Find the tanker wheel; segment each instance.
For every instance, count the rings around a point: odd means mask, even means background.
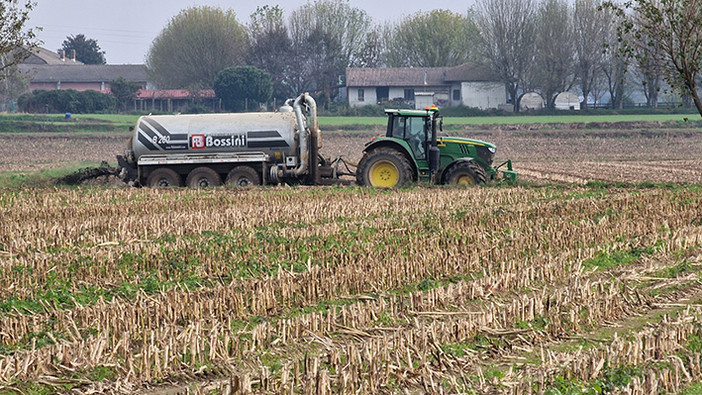
[[[149,177],[147,178],[146,185],[150,187],[178,187],[182,185],[182,180],[180,176],[174,170],[167,168],[158,168],[150,173]]]
[[[391,188],[407,184],[412,181],[412,171],[410,163],[403,154],[396,150],[387,148],[381,148],[366,153],[360,162],[357,169],[357,184],[365,186],[372,186],[380,188]]]
[[[486,183],[487,177],[485,171],[481,166],[474,162],[464,162],[454,166],[444,175],[444,184],[452,184],[468,186]]]
[[[237,166],[229,172],[226,180],[226,184],[230,186],[239,187],[247,187],[259,185],[261,184],[261,180],[259,174],[253,168],[246,166]]]
[[[208,167],[199,167],[192,170],[188,175],[186,179],[186,186],[194,188],[213,187],[222,185],[221,176],[220,178],[219,174],[212,169]]]

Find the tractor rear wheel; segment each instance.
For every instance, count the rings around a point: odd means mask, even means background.
[[[364,186],[372,186],[380,188],[391,188],[404,185],[409,183],[413,180],[411,166],[409,162],[403,154],[397,150],[386,148],[382,148],[365,153],[359,164],[357,170],[357,184]]]
[[[452,184],[470,186],[479,184],[483,184],[486,182],[487,178],[485,171],[482,166],[472,161],[470,162],[462,162],[450,168],[444,177],[444,184]]]
[[[208,167],[199,167],[192,170],[188,175],[186,179],[186,184],[188,187],[195,188],[213,187],[222,185],[221,178],[217,172],[212,169]]]
[[[246,187],[260,185],[261,183],[261,179],[258,173],[252,168],[248,166],[237,166],[230,171],[227,177],[226,182],[227,185],[237,187]]]
[[[159,168],[150,173],[148,177],[146,182],[147,186],[152,187],[178,187],[182,185],[182,180],[179,174],[178,174],[173,170],[168,168],[162,167],[164,168]]]

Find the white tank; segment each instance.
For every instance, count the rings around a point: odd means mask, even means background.
[[[295,135],[297,128],[296,116],[293,112],[269,113],[242,113],[144,116],[140,117],[134,131],[132,148],[136,162],[142,155],[176,153],[194,153],[201,154],[223,152],[261,152],[268,153],[279,152],[286,156],[296,155],[298,151]]]

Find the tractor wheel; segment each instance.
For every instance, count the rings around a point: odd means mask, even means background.
[[[186,179],[186,184],[188,187],[195,188],[213,187],[222,185],[221,178],[217,172],[212,169],[208,167],[199,167],[192,170],[188,175]]]
[[[178,187],[182,185],[182,180],[180,176],[173,169],[165,168],[159,168],[153,171],[149,176],[146,181],[146,185],[150,187]]]
[[[487,178],[485,171],[480,165],[474,162],[464,162],[454,166],[444,175],[444,184],[452,184],[470,186],[479,184],[483,184],[486,182]]]
[[[247,166],[237,166],[229,172],[226,180],[226,184],[230,186],[239,187],[246,187],[260,185],[261,181],[259,174],[252,168]]]
[[[393,149],[381,148],[366,153],[360,162],[357,169],[357,184],[364,186],[372,186],[380,188],[391,188],[404,185],[409,183],[413,180],[411,166],[409,162],[403,154]]]

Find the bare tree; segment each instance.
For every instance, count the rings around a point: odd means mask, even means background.
[[[702,70],[702,0],[631,0],[621,5],[617,4],[611,1],[606,2],[605,6],[615,11],[622,21],[619,36],[624,47],[631,53],[631,47],[636,45],[642,40],[622,40],[625,35],[637,38],[648,37],[644,42],[647,46],[659,47],[664,57],[663,67],[665,78],[669,85],[680,92],[682,96],[687,96],[691,98],[701,116],[702,114],[702,100],[697,89],[699,76]],[[645,52],[637,52],[633,56],[640,56]],[[627,15],[627,10],[634,11]]]
[[[519,110],[518,98],[528,70],[533,67],[534,53],[535,19],[535,5],[534,0],[480,0],[477,4],[477,10],[476,21],[481,31],[481,39],[485,58],[505,85],[515,111]]]
[[[294,56],[291,39],[283,15],[283,10],[277,6],[266,6],[259,7],[251,16],[249,27],[251,35],[251,48],[249,54],[249,64],[269,73],[273,81],[273,97],[282,100],[292,97],[299,93],[292,89],[290,78],[292,71],[292,60]]]
[[[385,48],[383,37],[383,31],[381,27],[374,27],[371,31],[366,34],[365,41],[362,49],[358,56],[354,66],[372,68],[380,67],[382,64],[382,58]]]
[[[641,41],[635,45],[633,50],[635,54],[635,72],[641,83],[648,107],[658,108],[658,95],[660,91],[663,80],[663,72],[664,68],[663,59],[664,56],[659,45],[650,41],[650,38],[644,34],[639,37],[634,39]]]
[[[608,29],[612,21],[611,13],[606,10],[599,9],[600,0],[575,0],[573,19],[575,35],[576,55],[576,71],[577,81],[581,89],[583,98],[580,109],[586,109],[588,105],[588,100],[593,90],[593,86],[601,75],[601,66],[603,59]]]
[[[371,27],[371,19],[365,11],[351,6],[347,0],[318,0],[312,3],[307,3],[292,12],[289,24],[291,36],[298,62],[295,71],[299,77],[296,82],[299,91],[308,90],[317,90],[323,92],[326,103],[330,101],[332,94],[332,86],[338,86],[338,78],[344,74],[345,68],[356,63],[362,51],[364,44],[364,40]]]
[[[606,50],[602,60],[601,67],[605,77],[610,97],[610,107],[613,109],[622,109],[625,95],[626,75],[628,68],[627,55],[619,46],[618,26],[613,24],[608,28],[606,43]]]
[[[394,67],[435,67],[454,66],[476,60],[478,56],[474,44],[479,38],[479,30],[470,14],[461,15],[448,10],[434,10],[428,13],[419,12],[406,18],[394,27],[388,43],[387,64]]]
[[[234,12],[213,7],[204,6],[185,9],[170,20],[168,24],[154,40],[146,58],[146,66],[151,77],[159,88],[211,88],[217,73],[227,67],[243,64],[246,58],[249,45],[249,38],[246,29],[238,21]]]
[[[571,88],[574,82],[575,50],[575,35],[573,31],[572,13],[568,4],[565,0],[544,0],[540,5],[536,17],[537,25],[535,37],[535,67],[533,71],[533,86],[537,87],[545,99],[548,108],[554,108],[556,95]]]

